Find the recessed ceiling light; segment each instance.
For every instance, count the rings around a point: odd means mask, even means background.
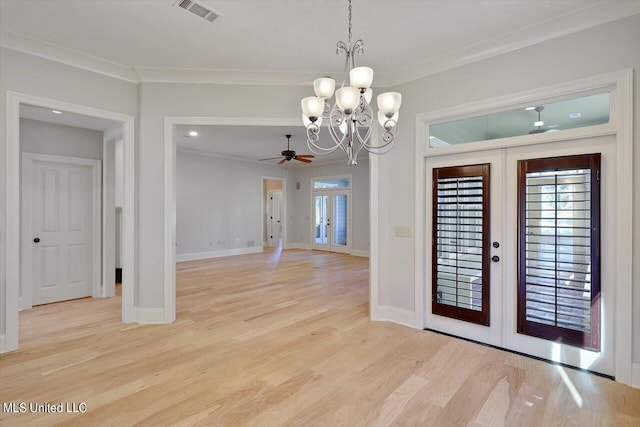
[[[533,106],[528,106],[530,107],[526,107],[525,110],[530,111],[536,110],[534,109],[537,107]]]
[[[579,118],[581,117],[581,113],[577,112],[578,113],[571,113],[569,114],[569,118],[573,119],[575,118]]]
[[[429,136],[429,139],[435,139],[435,137],[433,136]]]
[[[196,131],[191,131],[187,134],[191,137],[195,137],[198,136],[198,132]]]
[[[52,113],[57,114],[62,114],[62,112],[57,110],[51,110]]]

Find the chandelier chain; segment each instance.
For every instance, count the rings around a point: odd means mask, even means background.
[[[350,49],[351,47],[352,33],[352,2],[353,1],[349,0],[348,13],[348,45]]]

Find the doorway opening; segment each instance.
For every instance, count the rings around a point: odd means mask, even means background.
[[[123,185],[122,220],[123,273],[122,322],[135,321],[134,304],[134,163],[134,117],[126,115],[8,91],[7,96],[6,194],[6,297],[4,301],[4,330],[0,335],[0,353],[18,349],[19,310],[31,308],[35,304],[87,296],[108,297],[115,295],[115,245],[107,236],[115,237],[115,208],[109,197],[113,192],[115,172],[107,170],[116,160],[103,157],[108,147],[117,139],[121,139],[123,150],[122,181]],[[63,137],[64,129],[78,133],[95,131],[95,144],[84,144],[78,139]],[[46,277],[34,286],[34,276]],[[23,172],[23,158],[28,166],[27,176]],[[24,184],[30,184],[29,193],[23,193]],[[43,226],[36,230],[39,235],[33,235],[34,224]],[[39,285],[37,299],[30,298]],[[45,271],[61,273],[55,275],[41,274]],[[25,209],[32,215],[24,217]]]

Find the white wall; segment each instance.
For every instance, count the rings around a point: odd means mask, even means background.
[[[25,152],[66,156],[102,160],[103,133],[98,131],[20,118],[20,151]]]
[[[394,89],[404,94],[397,144],[391,153],[380,158],[380,261],[379,265],[380,283],[379,304],[414,312],[414,239],[392,237],[394,225],[414,224],[415,114],[433,111],[605,73],[630,68],[635,68],[634,109],[635,113],[634,194],[634,286],[633,357],[635,362],[640,362],[640,303],[640,172],[640,95],[638,74],[640,67],[640,14],[631,17],[570,35],[398,86]]]
[[[292,203],[291,208],[287,214],[291,231],[287,236],[287,244],[305,247],[311,246],[311,178],[345,175],[352,175],[352,249],[360,253],[369,252],[369,162],[366,154],[360,154],[357,167],[346,164],[346,158],[342,161],[325,165],[319,164],[313,164],[298,168],[291,168],[291,181],[287,191],[287,197]],[[300,190],[296,189],[296,182],[300,182]]]
[[[0,307],[5,305],[6,264],[5,227],[6,221],[6,175],[5,166],[6,144],[6,109],[7,91],[17,92],[135,116],[137,112],[137,85],[51,61],[0,47],[0,63],[2,68],[0,74],[0,146],[0,216],[2,227],[0,234]],[[5,332],[5,317],[3,312],[0,316],[0,336]]]
[[[233,249],[254,248],[261,248],[263,243],[261,231],[262,219],[262,176],[285,177],[285,169],[270,165],[224,159],[179,151],[177,155],[176,176],[176,228],[177,256]]]
[[[138,305],[147,308],[165,307],[163,290],[164,282],[164,235],[162,231],[164,226],[163,208],[164,198],[162,185],[163,179],[164,154],[163,149],[164,130],[163,125],[165,116],[253,118],[267,118],[288,119],[300,117],[300,99],[313,91],[308,87],[211,85],[207,84],[170,84],[142,83],[140,87],[140,118],[138,164],[139,175],[138,188],[138,235],[141,243],[138,248],[139,282]]]

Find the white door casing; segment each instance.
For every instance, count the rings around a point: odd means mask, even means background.
[[[23,255],[22,272],[23,309],[35,305],[89,296],[100,296],[100,249],[101,245],[100,218],[101,185],[100,180],[101,164],[99,160],[80,159],[68,157],[23,153],[23,192],[22,251]]]

